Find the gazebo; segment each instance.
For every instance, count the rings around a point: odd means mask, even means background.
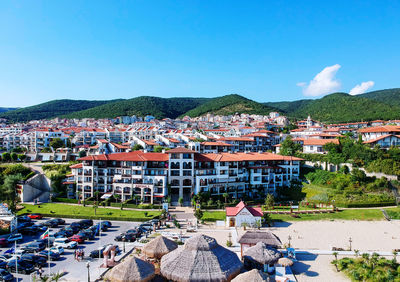
[[[268,275],[256,269],[254,269],[240,274],[232,280],[230,281],[235,282],[257,282],[270,281]]]
[[[147,257],[153,258],[160,259],[166,254],[174,250],[178,247],[177,243],[163,236],[157,236],[157,237],[149,242],[143,246],[142,251]]]
[[[255,268],[261,270],[268,271],[268,266],[272,266],[282,257],[281,253],[276,249],[269,246],[262,242],[258,242],[256,245],[249,248],[245,250],[243,260],[244,258],[244,264],[247,269],[251,269]]]
[[[278,248],[282,244],[280,240],[276,235],[271,232],[267,231],[247,231],[247,232],[243,234],[239,240],[239,242],[241,246],[241,255],[243,258],[243,253],[246,249],[255,245],[259,242],[265,243],[266,245],[274,248]]]
[[[115,266],[107,273],[105,277],[111,281],[116,282],[143,282],[150,281],[155,275],[155,271],[153,265],[138,258],[133,256],[126,259],[121,263]]]
[[[181,282],[198,282],[203,281],[218,282],[229,281],[239,273],[242,267],[242,264],[237,255],[233,252],[223,247],[217,243],[215,239],[205,235],[199,234],[187,240],[184,246],[173,251],[163,256],[161,260],[161,274],[165,277],[170,280]]]

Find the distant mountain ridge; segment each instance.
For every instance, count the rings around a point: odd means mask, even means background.
[[[10,107],[9,107],[0,107],[0,113],[1,113],[14,110],[19,109],[15,107],[14,108]]]
[[[237,113],[260,114],[267,115],[272,111],[277,111],[293,119],[302,119],[310,115],[314,119],[329,123],[364,121],[379,119],[400,119],[400,88],[395,88],[376,91],[354,96],[344,93],[334,93],[318,99],[305,99],[289,102],[290,101],[260,103],[236,94],[232,94],[214,98],[164,98],[148,96],[142,96],[130,99],[120,99],[104,101],[72,100],[55,100],[29,107],[0,112],[0,118],[7,118],[10,122],[27,121],[35,119],[48,119],[56,117],[75,118],[114,118],[118,116],[131,115],[141,116],[150,115],[154,116],[158,119],[167,118],[174,118],[186,116],[195,117],[209,113],[221,115],[229,115]]]

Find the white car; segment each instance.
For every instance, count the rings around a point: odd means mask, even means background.
[[[64,253],[64,248],[62,246],[58,245],[56,246],[54,246],[49,249],[49,251],[60,254],[60,255]]]
[[[53,246],[56,247],[60,246],[61,247],[65,249],[73,249],[77,247],[77,242],[73,241],[71,241],[67,238],[56,238],[54,241]]]

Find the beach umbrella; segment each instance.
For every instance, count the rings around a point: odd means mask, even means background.
[[[181,282],[196,282],[201,281],[218,282],[229,281],[239,273],[242,267],[242,264],[237,255],[233,252],[223,247],[217,243],[215,239],[205,235],[199,234],[186,240],[184,246],[173,251],[163,256],[161,260],[161,274],[165,277],[170,280]]]
[[[160,259],[161,257],[170,252],[174,250],[178,247],[177,243],[163,236],[158,236],[143,246],[142,251],[147,257]]]
[[[244,259],[247,260],[245,259],[251,260],[263,265],[267,264],[270,265],[275,264],[281,256],[281,252],[280,252],[274,248],[270,247],[266,244],[262,242],[258,242],[256,245],[249,248],[245,250],[244,255]]]
[[[281,257],[278,261],[278,265],[279,264],[285,267],[290,266],[292,266],[294,264],[292,260],[288,258],[284,257],[282,259]]]
[[[126,259],[122,262],[115,266],[107,273],[105,278],[109,279],[110,281],[117,282],[143,282],[150,281],[155,275],[155,270],[153,265],[138,258],[133,256]]]
[[[253,269],[253,270],[240,274],[231,281],[233,282],[255,282],[270,281],[268,275],[256,269]]]

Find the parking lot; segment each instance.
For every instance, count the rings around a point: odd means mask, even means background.
[[[43,268],[44,274],[65,272],[67,274],[63,278],[64,281],[88,281],[88,270],[87,266],[89,261],[90,280],[93,281],[100,276],[100,275],[105,269],[100,267],[104,259],[95,258],[93,259],[89,257],[90,252],[110,243],[118,245],[121,252],[116,258],[118,259],[124,254],[123,249],[123,242],[115,242],[114,237],[129,229],[131,229],[140,225],[140,223],[130,222],[112,221],[112,226],[107,231],[101,232],[101,236],[97,235],[94,240],[86,241],[77,247],[84,249],[84,258],[80,261],[75,260],[74,251],[73,249],[65,249],[61,257],[58,261],[51,261],[50,264]],[[22,243],[17,244],[17,249],[22,245],[37,240],[44,232],[40,232],[34,236],[25,235]],[[30,275],[17,274],[13,273],[14,276],[20,281],[32,281]],[[57,228],[51,228],[50,231],[57,231],[70,223],[80,221],[77,219],[65,219],[66,223],[65,225],[61,225]],[[126,252],[132,249],[137,243],[125,242],[125,248]],[[2,253],[15,245],[9,245],[7,248],[0,248]],[[45,218],[41,220],[33,220],[34,223],[38,223],[49,218]],[[98,223],[100,221],[93,220],[94,224]]]

